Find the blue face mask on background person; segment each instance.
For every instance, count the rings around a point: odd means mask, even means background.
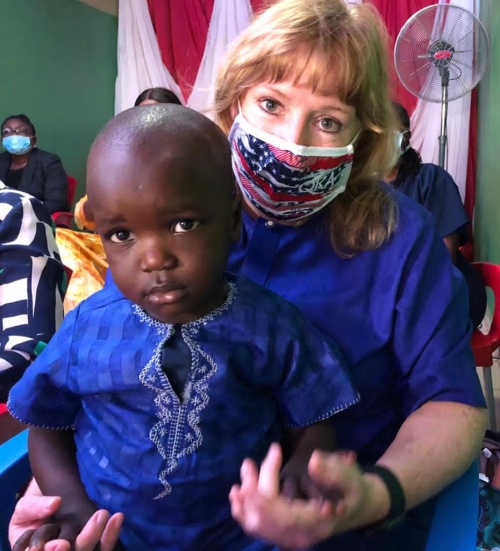
[[[2,140],[3,147],[11,154],[15,155],[19,155],[24,154],[30,151],[31,147],[31,138],[26,136],[16,135],[5,137]]]

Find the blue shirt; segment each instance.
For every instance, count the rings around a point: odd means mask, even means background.
[[[248,538],[231,518],[228,494],[231,486],[239,481],[239,469],[245,456],[261,462],[271,442],[282,439],[283,425],[302,427],[330,417],[359,400],[337,346],[302,318],[295,306],[244,278],[231,278],[228,298],[220,308],[203,318],[181,327],[182,339],[191,352],[191,370],[180,401],[161,367],[164,343],[172,337],[174,327],[154,320],[123,296],[113,284],[94,294],[70,313],[46,349],[11,392],[8,404],[11,414],[27,423],[53,429],[74,427],[78,466],[87,494],[99,507],[125,513],[125,523],[121,538],[127,549],[212,550],[271,550],[273,546]]]
[[[328,237],[327,208],[298,228],[275,225],[243,215],[243,236],[232,252],[230,269],[248,277],[274,291],[295,304],[324,335],[335,339],[350,364],[355,384],[361,395],[360,403],[336,416],[339,448],[357,450],[361,462],[375,462],[393,441],[404,420],[427,401],[452,401],[480,407],[485,405],[470,345],[471,335],[465,283],[459,272],[453,267],[447,249],[435,229],[431,215],[413,201],[394,191],[399,210],[398,229],[390,239],[376,250],[362,252],[351,258],[341,258],[333,250]]]
[[[455,232],[458,234],[460,246],[465,244],[469,239],[468,224],[469,220],[462,203],[458,188],[450,174],[442,168],[433,164],[422,164],[418,172],[402,181],[394,183],[397,190],[421,204],[432,214],[440,236],[444,238]],[[466,260],[461,251],[457,251],[455,264],[465,277],[469,293],[469,314],[474,327],[478,327],[484,317],[487,306],[486,289],[481,277],[472,265]]]
[[[468,235],[466,226],[469,221],[462,202],[458,188],[451,175],[438,165],[427,163],[421,165],[420,169],[415,175],[395,184],[396,189],[425,207],[433,216],[439,233],[442,238],[446,237],[454,232],[458,232],[461,239],[461,246],[467,241]]]

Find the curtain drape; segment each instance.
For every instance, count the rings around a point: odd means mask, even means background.
[[[148,7],[147,0],[120,0],[119,8],[118,35],[118,74],[115,91],[115,113],[119,113],[125,109],[132,107],[138,95],[145,89],[158,86],[169,88],[182,99],[182,94],[176,82],[163,63],[155,32],[152,25]]]
[[[214,5],[214,0],[148,0],[151,19],[157,38],[164,64],[180,87],[187,101],[197,77],[199,67],[204,55],[208,33]],[[226,2],[230,4],[235,2]]]
[[[229,2],[225,0],[215,0],[205,50],[194,86],[188,100],[188,107],[204,112],[207,116],[211,116],[210,109],[213,103],[215,81],[218,68],[229,43],[248,26],[252,13],[252,7],[249,0],[240,0],[236,2]]]

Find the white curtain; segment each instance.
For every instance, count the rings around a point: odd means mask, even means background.
[[[448,103],[448,116],[447,133],[448,137],[447,160],[446,168],[456,182],[463,200],[465,195],[468,155],[470,116],[471,95],[470,93]],[[420,152],[424,162],[439,163],[439,145],[438,138],[441,133],[441,103],[434,103],[419,99],[415,110],[411,118],[412,138],[412,146]],[[464,8],[477,15],[477,0],[453,0],[452,4]],[[462,42],[464,48],[472,48],[472,36],[469,44]],[[448,4],[447,0],[439,0],[439,4]],[[468,68],[462,67],[463,72]]]
[[[226,51],[228,44],[236,38],[249,24],[252,14],[252,8],[249,0],[241,0],[229,2],[228,0],[215,0],[204,54],[191,95],[188,100],[188,107],[204,112],[210,117],[209,110],[213,103],[215,79],[219,65]]]
[[[143,90],[153,87],[164,87],[172,90],[183,102],[183,96],[179,87],[162,62],[161,55],[149,12],[147,0],[119,0],[118,51],[118,76],[116,81],[115,100],[115,114],[133,106],[137,97]]]

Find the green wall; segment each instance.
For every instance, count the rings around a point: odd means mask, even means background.
[[[30,117],[37,129],[39,147],[59,155],[67,172],[78,179],[78,198],[84,193],[86,155],[96,134],[106,121],[114,115],[114,88],[116,76],[117,18],[98,11],[75,0],[0,0],[0,120],[15,113],[24,113]]]
[[[489,69],[479,85],[479,112],[478,159],[475,221],[474,231],[476,246],[476,259],[500,264],[500,0],[481,0],[481,19],[485,25],[490,39],[491,53]]]

